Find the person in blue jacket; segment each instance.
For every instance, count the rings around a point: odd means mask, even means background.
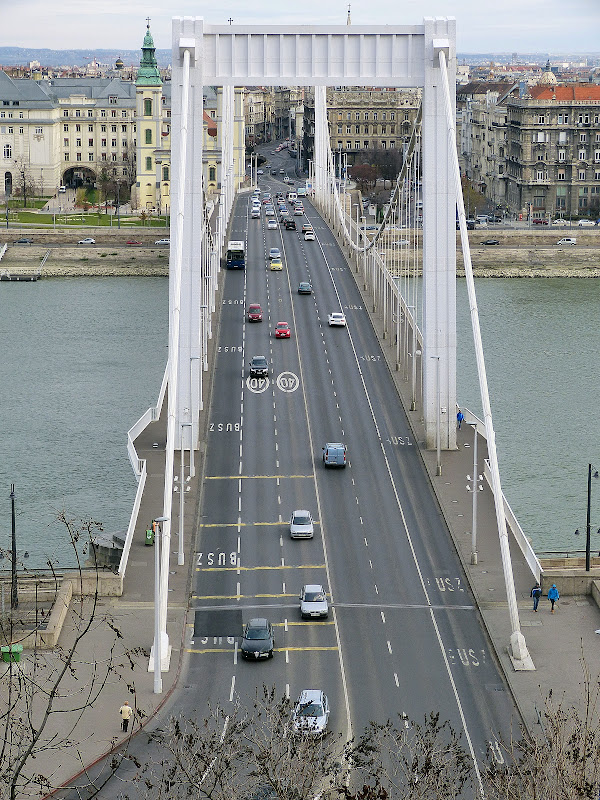
[[[457,414],[457,420],[458,428],[461,429],[461,426],[464,419],[464,415],[460,409],[459,410]]]
[[[547,596],[551,603],[551,613],[554,613],[554,607],[555,603],[559,598],[559,593],[555,583],[553,584],[549,590]]]

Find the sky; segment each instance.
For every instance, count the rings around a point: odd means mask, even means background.
[[[171,17],[176,16],[203,17],[209,24],[224,24],[231,18],[234,24],[321,25],[346,24],[348,1],[334,0],[323,5],[322,0],[304,0],[280,4],[270,0],[226,0],[216,5],[188,0],[145,0],[0,0],[0,46],[61,49],[138,49],[142,44],[147,16],[151,19],[151,31],[157,48],[171,49]],[[600,51],[600,0],[444,0],[350,0],[352,25],[408,25],[421,24],[424,16],[454,16],[457,21],[457,50],[462,53],[500,52],[579,53]]]

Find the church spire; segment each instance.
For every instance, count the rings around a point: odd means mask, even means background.
[[[142,56],[136,82],[137,86],[161,86],[162,82],[155,55],[155,48],[153,39],[150,30],[150,19],[148,16],[147,21],[147,30],[143,41],[142,50]]]

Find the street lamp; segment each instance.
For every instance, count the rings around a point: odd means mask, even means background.
[[[477,457],[478,435],[478,430],[477,421],[468,423],[472,426],[474,431],[474,440],[473,451],[474,455],[473,462],[473,470],[472,487],[469,485],[466,486],[467,491],[472,493],[472,521],[471,544],[471,565],[477,565],[478,561],[477,550],[477,530],[476,526],[477,518],[477,495],[479,491],[483,491],[483,486],[478,482],[483,480],[483,476],[477,474]],[[471,482],[471,476],[467,475],[467,480]]]
[[[590,565],[591,557],[590,559],[591,539],[591,477],[598,478],[599,474],[592,464],[588,464],[588,471],[587,494],[587,511],[586,534],[586,572],[590,572]]]
[[[180,469],[180,480],[179,484],[180,500],[179,531],[178,554],[178,565],[181,566],[185,564],[184,553],[184,501],[185,493],[191,489],[186,483],[190,480],[189,476],[186,482],[184,479],[185,454],[183,429],[186,427],[192,428],[192,422],[181,422],[181,430]],[[191,465],[193,442],[190,443],[190,478],[191,476]],[[177,491],[177,486],[174,490]]]
[[[162,684],[161,663],[162,665],[160,618],[160,569],[161,523],[168,521],[170,517],[163,516],[153,519],[154,541],[155,554],[154,575],[155,584],[154,589],[154,638],[153,653],[151,656],[154,668],[154,693],[158,694],[162,693]]]

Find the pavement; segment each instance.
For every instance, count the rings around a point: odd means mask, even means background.
[[[136,443],[139,456],[148,460],[148,477],[125,577],[122,597],[100,598],[99,617],[110,617],[112,628],[104,624],[95,624],[83,643],[76,675],[67,678],[67,690],[77,692],[91,685],[93,675],[106,663],[114,643],[113,627],[120,631],[112,657],[115,670],[111,670],[97,697],[79,715],[73,728],[73,715],[61,714],[51,720],[51,731],[68,738],[73,745],[65,750],[40,752],[35,763],[36,772],[50,775],[54,786],[60,786],[128,738],[120,730],[119,708],[127,699],[136,711],[128,736],[134,733],[167,703],[181,672],[189,626],[188,609],[193,565],[193,534],[197,528],[204,445],[196,455],[196,478],[190,482],[184,518],[185,566],[177,565],[177,543],[179,496],[175,495],[173,509],[167,629],[172,650],[169,671],[163,673],[163,694],[153,692],[153,673],[148,672],[148,658],[153,636],[154,547],[145,545],[145,531],[152,519],[162,514],[166,432],[166,399],[161,417],[141,434]],[[536,670],[516,672],[509,656],[510,625],[492,493],[487,484],[478,497],[478,565],[470,565],[472,499],[466,488],[473,466],[473,429],[463,422],[456,451],[442,453],[442,475],[436,475],[436,453],[423,449],[424,433],[419,411],[406,411],[443,515],[447,522],[490,639],[490,656],[497,659],[527,727],[534,734],[542,732],[539,716],[549,689],[569,706],[578,706],[582,699],[582,654],[588,665],[595,665],[600,643],[600,610],[590,595],[562,597],[554,615],[545,596],[534,614],[530,592],[535,580],[518,547],[511,540],[511,552],[521,628]],[[371,315],[405,408],[410,408],[410,384],[402,371],[396,371],[393,337],[383,339],[380,318]],[[74,636],[77,607],[73,608],[61,635],[60,644],[66,647]],[[479,464],[487,454],[485,439],[478,437]],[[204,409],[209,409],[211,381],[205,381]],[[209,363],[211,372],[218,329],[210,343]],[[207,411],[202,412],[200,431],[205,430]],[[175,475],[179,474],[178,453],[175,454]],[[365,307],[373,305],[365,295]],[[27,653],[22,660],[27,670]],[[58,703],[66,707],[67,699]]]

